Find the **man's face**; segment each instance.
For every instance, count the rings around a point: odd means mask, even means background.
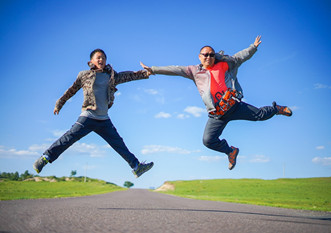
[[[215,53],[212,48],[208,47],[206,47],[202,49],[199,55],[199,59],[204,68],[210,68],[214,65],[215,59]]]
[[[106,58],[104,54],[100,52],[96,52],[93,56],[91,60],[91,61],[97,68],[98,69],[104,69],[104,68],[106,64]]]

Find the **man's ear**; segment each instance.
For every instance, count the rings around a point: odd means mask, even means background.
[[[88,63],[88,65],[91,69],[95,69],[96,68],[94,64],[90,61],[88,61],[87,65]]]

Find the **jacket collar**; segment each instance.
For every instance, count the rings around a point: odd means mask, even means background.
[[[103,70],[101,71],[103,72],[107,72],[105,73],[111,74],[113,70],[111,66],[108,64],[107,64]],[[91,70],[97,71],[97,69],[95,65],[91,62],[89,60],[88,65],[90,67],[90,71]]]

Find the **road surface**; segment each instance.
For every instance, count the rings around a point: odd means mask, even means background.
[[[161,232],[190,233],[199,232],[203,233],[214,232],[230,233],[247,232],[304,233],[321,233],[326,232],[331,233],[331,213],[296,210],[259,206],[187,199],[163,194],[141,189],[132,189],[125,191],[121,191],[105,194],[85,197],[50,199],[26,200],[0,201],[0,233],[15,232],[59,232],[63,233],[78,232],[86,232],[90,233],[101,232],[129,232],[156,233]]]

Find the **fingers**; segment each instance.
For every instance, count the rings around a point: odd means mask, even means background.
[[[153,73],[152,69],[141,62],[140,63],[140,64],[142,67],[142,69],[143,67],[146,71],[147,69],[148,75],[154,74]]]
[[[54,110],[54,115],[58,115],[59,113],[59,111],[56,107]]]
[[[259,35],[256,37],[256,41],[260,41],[261,37],[261,35]]]
[[[258,35],[255,40],[254,45],[257,47],[262,43],[261,39],[261,35]]]
[[[148,68],[150,67],[148,67],[140,61],[140,65],[145,69]]]

